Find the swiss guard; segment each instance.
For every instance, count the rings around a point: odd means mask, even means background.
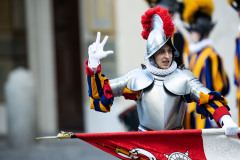
[[[106,36],[101,43],[100,40],[100,33],[97,34],[96,42],[89,46],[88,51],[89,58],[85,64],[88,86],[88,91],[90,99],[90,108],[100,112],[109,112],[114,101],[114,97],[123,96],[127,99],[133,100],[137,102],[137,108],[139,120],[139,130],[142,131],[169,130],[179,130],[183,129],[183,121],[186,109],[184,103],[193,101],[199,104],[198,112],[204,118],[210,117],[210,118],[215,120],[218,125],[224,129],[226,135],[235,135],[238,131],[238,127],[233,121],[229,112],[229,106],[227,105],[227,101],[219,92],[211,91],[203,85],[191,71],[183,68],[177,68],[177,65],[174,59],[180,55],[172,43],[171,38],[174,32],[174,26],[173,21],[167,9],[165,9],[159,6],[157,6],[148,10],[142,15],[141,20],[142,26],[143,26],[142,37],[148,41],[146,47],[147,51],[144,59],[148,61],[147,65],[142,65],[142,68],[137,68],[118,78],[110,80],[101,74],[101,65],[100,60],[113,53],[113,51],[104,51],[103,49],[108,37]]]
[[[236,88],[236,95],[237,101],[236,99],[237,104],[238,114],[238,122],[240,125],[240,33],[237,38],[236,39],[236,43],[235,58],[234,62],[235,66],[234,77]],[[238,12],[239,18],[240,16],[240,0],[228,0],[229,4]],[[238,28],[239,29],[239,33],[240,31],[240,24]]]
[[[225,71],[222,58],[220,56],[216,51],[213,46],[213,42],[209,37],[209,35],[212,30],[214,26],[211,17],[213,13],[214,7],[212,0],[183,0],[183,5],[184,3],[183,18],[189,25],[188,31],[189,29],[191,40],[191,44],[189,44],[189,50],[191,54],[189,64],[189,68],[198,79],[202,83],[210,90],[216,91],[220,93],[224,96],[229,92],[229,85],[228,78]],[[202,111],[198,110],[202,107],[198,104],[192,103],[189,104],[186,112],[185,123],[185,128],[190,129],[197,129],[210,128],[214,127],[214,123],[211,123],[210,118],[202,119],[201,115],[195,114]]]

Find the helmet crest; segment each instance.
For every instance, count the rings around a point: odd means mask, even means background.
[[[151,27],[153,19],[152,18],[154,14],[156,14],[160,16],[163,22],[163,28],[165,36],[168,38],[168,37],[173,35],[174,31],[174,27],[173,20],[170,14],[169,14],[167,9],[159,6],[157,6],[148,10],[142,15],[141,20],[142,25],[143,29],[142,34],[141,34],[143,38],[147,40],[150,33],[152,29]]]

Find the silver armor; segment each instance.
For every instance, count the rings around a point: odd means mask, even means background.
[[[210,91],[200,83],[193,73],[188,70],[184,69],[177,69],[169,75],[164,77],[151,74],[147,69],[135,69],[124,76],[110,81],[110,85],[113,92],[114,96],[121,96],[124,88],[126,87],[134,91],[141,91],[141,95],[137,102],[137,107],[140,125],[139,128],[143,130],[169,130],[179,128],[181,128],[185,112],[185,108],[184,101],[185,103],[184,95],[189,95],[192,100],[196,102],[199,100],[199,92],[209,93]]]

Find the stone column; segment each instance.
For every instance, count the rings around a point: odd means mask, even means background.
[[[26,15],[27,37],[29,64],[31,70],[33,74],[36,86],[37,104],[37,111],[38,133],[42,135],[43,134],[56,134],[57,130],[57,118],[56,99],[55,76],[55,65],[53,35],[52,4],[52,0],[25,0]]]

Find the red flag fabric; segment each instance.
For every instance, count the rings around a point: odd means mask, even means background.
[[[159,131],[135,132],[128,132],[106,133],[86,133],[80,134],[76,133],[73,135],[80,139],[89,143],[94,146],[99,148],[121,159],[126,160],[130,159],[149,160],[188,160],[225,159],[235,159],[237,155],[240,160],[240,153],[236,153],[240,151],[240,141],[238,136],[234,136],[228,137],[224,135],[224,131],[221,129],[205,129],[201,130],[199,129],[197,130],[181,130]]]

